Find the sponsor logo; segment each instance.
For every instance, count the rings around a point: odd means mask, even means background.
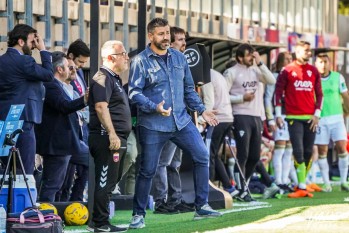
[[[245,88],[248,87],[254,87],[258,85],[258,82],[256,81],[251,81],[253,82],[246,81],[248,82],[243,82],[242,86]]]
[[[187,62],[189,66],[189,67],[193,67],[197,65],[198,64],[200,60],[200,56],[198,51],[192,48],[189,48],[184,51],[184,54],[187,60]]]
[[[245,133],[243,130],[241,130],[239,131],[240,137],[243,137]]]
[[[307,73],[310,78],[312,75],[312,71],[311,70],[307,70]]]
[[[313,85],[311,81],[307,81],[297,80],[294,82],[295,89],[298,91],[312,91],[313,89]]]

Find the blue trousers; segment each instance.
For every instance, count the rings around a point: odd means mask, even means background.
[[[168,141],[163,148],[161,153],[159,162],[155,176],[153,177],[152,192],[155,202],[162,202],[165,200],[169,205],[174,206],[180,203],[182,199],[181,184],[180,176],[179,172],[179,168],[181,164],[182,152],[172,141]]]
[[[152,178],[154,177],[159,162],[160,154],[166,142],[170,140],[192,158],[194,166],[193,172],[194,174],[195,204],[196,208],[199,208],[208,202],[209,180],[209,154],[207,149],[198,130],[192,122],[189,122],[188,125],[179,131],[171,132],[162,132],[150,130],[143,127],[140,127],[139,135],[142,151],[140,159],[140,166],[136,181],[134,198],[133,203],[133,215],[141,215],[145,216],[146,212],[145,211],[152,183]]]
[[[34,130],[34,123],[26,122],[25,121],[22,127],[22,128],[24,132],[19,135],[16,145],[20,152],[21,157],[26,174],[31,175],[33,174],[34,170],[36,147],[36,140]]]

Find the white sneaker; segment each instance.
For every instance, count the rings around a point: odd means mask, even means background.
[[[263,199],[266,199],[274,197],[275,195],[280,189],[277,185],[273,184],[270,187],[266,188],[265,189],[263,195]]]
[[[332,188],[330,184],[326,184],[322,186],[322,192],[332,192]]]
[[[134,215],[131,220],[131,222],[129,226],[130,229],[138,229],[143,228],[145,227],[145,223],[144,218],[142,215]]]
[[[203,206],[198,210],[197,209],[194,215],[194,220],[198,220],[206,218],[213,218],[222,216],[222,213],[218,212],[219,211],[214,210],[207,204],[206,204]]]

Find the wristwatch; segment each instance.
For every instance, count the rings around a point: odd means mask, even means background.
[[[263,63],[261,60],[260,63],[257,64],[258,68],[259,67],[264,64]]]

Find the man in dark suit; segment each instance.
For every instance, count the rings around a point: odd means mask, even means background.
[[[86,64],[90,56],[90,50],[86,44],[80,39],[78,39],[73,42],[70,45],[67,52],[68,58],[72,60],[77,68],[75,77],[70,83],[73,87],[75,92],[77,92],[80,96],[85,94],[87,87],[82,69]],[[70,197],[70,201],[83,201],[83,194],[88,178],[88,162],[86,167],[84,164],[73,162],[78,157],[85,157],[84,153],[79,155],[75,155],[71,160],[68,168],[68,172],[67,176],[76,176]],[[88,132],[89,112],[89,108],[87,107],[78,112],[82,121],[82,134],[83,142],[87,147],[88,141]],[[66,187],[66,191],[70,189],[70,187]]]
[[[43,103],[45,95],[45,89],[42,82],[49,82],[53,80],[53,73],[51,59],[51,53],[46,50],[44,42],[42,38],[33,27],[23,24],[18,24],[8,34],[8,48],[5,54],[0,57],[0,120],[5,120],[11,105],[18,104],[25,104],[24,110],[21,117],[24,122],[22,129],[25,131],[18,136],[17,146],[20,150],[24,168],[27,174],[33,174],[34,169],[35,149],[36,141],[34,131],[34,124],[41,123]],[[40,51],[42,65],[38,65],[31,56],[31,51],[36,48]]]
[[[71,81],[71,85],[73,86],[75,91],[76,91],[81,95],[85,94],[86,88],[87,90],[87,85],[85,81],[82,69],[82,67],[84,67],[88,60],[90,56],[90,51],[88,47],[81,39],[77,39],[77,40],[71,43],[68,49],[67,54],[69,58],[73,60],[77,68],[76,77],[76,79]],[[87,140],[87,136],[86,134],[86,138]]]
[[[54,52],[53,55],[54,81],[45,84],[46,89],[46,93],[43,111],[43,117],[42,124],[38,125],[35,130],[37,138],[37,153],[43,156],[43,171],[41,188],[39,198],[40,201],[54,201],[62,186],[66,173],[67,168],[71,155],[79,153],[80,149],[80,143],[81,133],[77,111],[85,107],[87,103],[88,93],[88,89],[85,95],[73,100],[70,97],[65,90],[65,80],[69,78],[70,72],[66,56],[60,52]]]

